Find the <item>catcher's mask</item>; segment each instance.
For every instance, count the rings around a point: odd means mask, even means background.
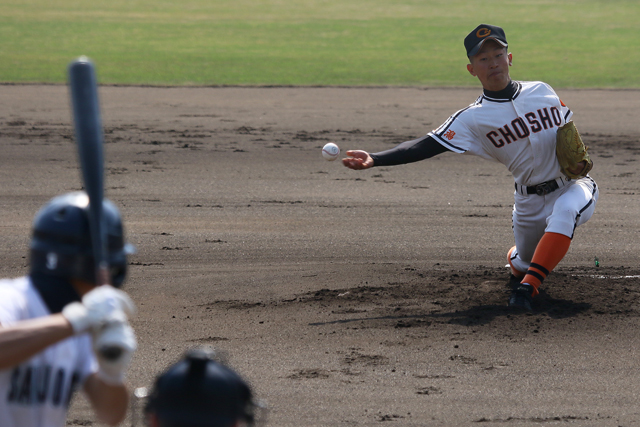
[[[226,427],[233,426],[239,423],[253,427],[256,416],[256,410],[262,406],[254,401],[251,388],[237,373],[215,360],[213,351],[204,347],[188,351],[185,357],[170,367],[156,379],[154,386],[148,398],[144,411],[147,417],[151,414],[155,415],[161,427]]]
[[[89,199],[85,192],[73,192],[53,198],[36,214],[33,224],[33,232],[30,247],[30,261],[31,275],[48,276],[64,279],[79,279],[96,284],[96,270],[94,260],[88,213]],[[124,234],[120,213],[113,203],[105,199],[103,203],[102,216],[106,231],[106,255],[110,270],[110,279],[113,286],[120,287],[125,279],[127,267],[127,255],[135,252],[134,247],[124,242]]]

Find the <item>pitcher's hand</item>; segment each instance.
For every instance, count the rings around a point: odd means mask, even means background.
[[[342,159],[343,165],[351,169],[357,170],[361,170],[370,168],[374,166],[374,161],[372,157],[366,151],[358,150],[349,150],[345,152],[346,158]]]

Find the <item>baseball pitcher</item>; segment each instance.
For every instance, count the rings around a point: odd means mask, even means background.
[[[469,33],[464,41],[469,63],[466,68],[471,75],[478,78],[483,87],[483,93],[474,103],[450,116],[441,126],[421,138],[403,143],[389,150],[372,154],[359,150],[348,150],[343,163],[346,167],[357,170],[373,167],[403,164],[423,160],[448,151],[474,155],[504,164],[514,177],[515,201],[512,215],[515,244],[508,252],[508,260],[512,273],[510,281],[513,290],[508,303],[510,307],[531,311],[532,298],[538,294],[541,284],[567,253],[576,228],[590,219],[594,212],[599,193],[596,183],[588,174],[593,164],[574,124],[571,120],[573,114],[547,83],[511,80],[509,70],[513,60],[503,29],[492,25],[482,24]]]

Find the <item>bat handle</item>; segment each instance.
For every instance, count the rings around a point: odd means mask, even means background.
[[[108,265],[105,261],[98,266],[96,273],[96,286],[102,286],[100,285],[110,284],[110,278]]]
[[[122,347],[114,344],[109,345],[105,345],[99,348],[99,352],[104,359],[112,361],[117,359],[121,356],[124,351]]]
[[[110,279],[108,266],[106,262],[101,262],[96,271],[96,286],[109,285],[110,283]],[[100,348],[99,351],[103,356],[106,360],[114,360],[118,358],[122,352],[122,350],[119,346],[115,345],[105,345]]]

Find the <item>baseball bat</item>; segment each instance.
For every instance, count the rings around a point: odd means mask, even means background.
[[[92,62],[86,57],[82,56],[69,64],[68,75],[73,113],[76,140],[84,187],[89,199],[89,225],[95,264],[96,278],[96,286],[109,284],[109,266],[106,254],[106,232],[102,214],[104,191],[104,157],[103,148],[104,138],[99,105],[95,68]],[[100,353],[107,359],[112,360],[116,359],[121,355],[123,350],[117,346],[113,345],[99,348]]]
[[[109,284],[108,265],[106,255],[106,233],[102,217],[104,178],[103,134],[97,89],[97,82],[94,64],[86,57],[82,56],[70,64],[68,71],[78,153],[85,190],[89,198],[89,224],[96,271],[96,285]]]

